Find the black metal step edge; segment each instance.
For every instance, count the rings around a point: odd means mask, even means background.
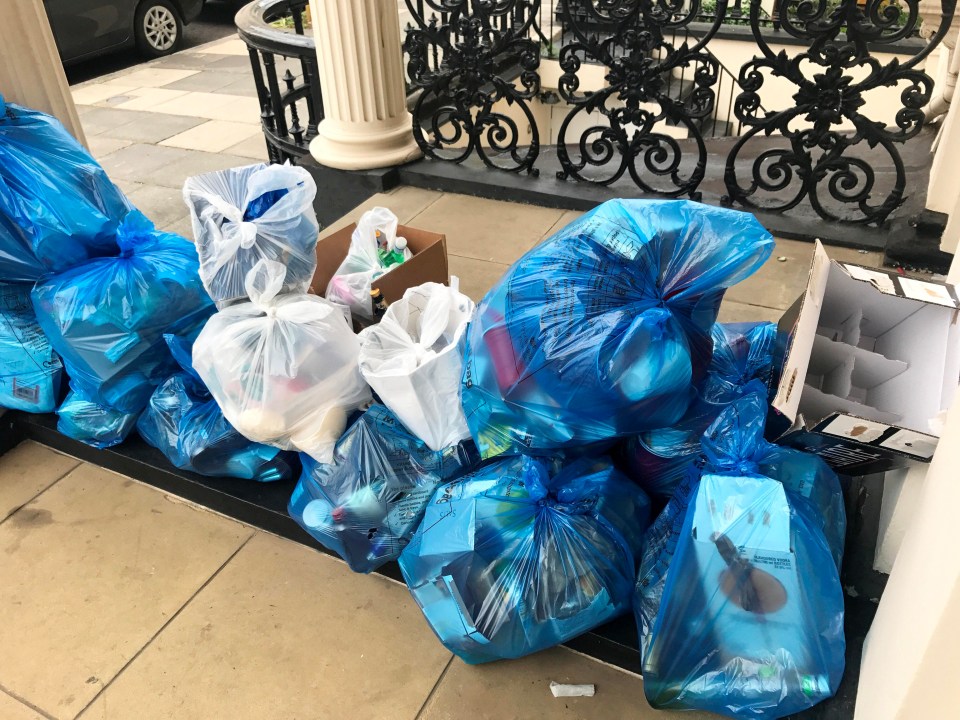
[[[25,440],[31,440],[89,463],[132,478],[243,523],[301,544],[336,558],[335,554],[316,541],[286,513],[287,501],[293,490],[296,481],[264,483],[222,478],[210,478],[174,468],[159,451],[145,443],[135,434],[119,446],[101,450],[64,436],[56,430],[57,417],[53,415],[35,415],[9,411],[0,417],[0,454]],[[639,675],[640,666],[635,625],[632,617],[623,617],[566,643],[567,647],[595,659]],[[402,584],[403,580],[397,563],[391,561],[374,572]]]

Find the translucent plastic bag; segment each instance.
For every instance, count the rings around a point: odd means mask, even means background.
[[[518,657],[557,645],[629,611],[637,559],[649,517],[649,500],[641,489],[616,471],[607,459],[580,458],[557,472],[558,462],[513,455],[481,467],[458,482],[440,485],[427,507],[422,524],[398,560],[405,580],[441,643],[469,664]]]
[[[773,366],[773,354],[777,330],[776,325],[770,323],[718,324],[712,328],[713,354],[707,375],[697,389],[697,394],[684,417],[671,427],[647,431],[628,440],[623,449],[630,475],[653,496],[669,497],[700,453],[700,441],[703,434],[727,404],[749,392],[763,391],[769,384]]]
[[[10,285],[0,284],[0,407],[35,413],[46,413],[54,411],[59,397],[62,369],[61,361],[40,329],[31,302],[29,285]]]
[[[139,211],[131,211],[122,223],[117,235],[121,255],[96,259],[39,282],[31,294],[40,325],[65,364],[73,388],[89,401],[123,413],[139,413],[146,405],[155,387],[178,369],[163,338],[164,333],[188,334],[208,318],[214,308],[197,275],[198,262],[195,247],[184,238],[157,230]]]
[[[92,258],[117,252],[115,233],[119,223],[130,209],[129,203],[100,166],[54,117],[7,102],[0,95],[0,281],[33,281],[50,271],[59,272]]]
[[[136,426],[139,412],[125,413],[111,409],[85,399],[82,394],[77,392],[71,385],[71,391],[57,412],[58,418],[58,430],[61,434],[100,449],[118,445],[126,439]]]
[[[359,334],[361,345],[359,360],[361,373],[380,398],[397,416],[405,426],[433,450],[439,451],[471,436],[458,401],[465,331],[475,308],[474,302],[458,291],[455,277],[451,287],[432,282],[408,289],[401,300],[390,305],[378,324],[368,327]]]
[[[382,256],[394,252],[399,252],[404,261],[413,257],[404,240],[400,249],[397,244],[398,218],[388,208],[376,207],[364,213],[352,235],[347,255],[329,282],[325,295],[328,300],[348,306],[353,314],[368,320],[373,318],[373,308],[370,294],[373,280],[389,270]]]
[[[722,412],[702,440],[707,464],[701,475],[692,471],[649,532],[638,579],[634,605],[640,637],[645,692],[649,702],[656,708],[709,710],[738,718],[781,718],[807,708],[835,694],[843,672],[845,644],[843,632],[844,600],[839,575],[845,529],[843,498],[838,479],[818,457],[771,445],[762,440],[767,399],[758,393],[735,401]]]
[[[284,449],[304,451],[320,462],[331,462],[335,443],[345,429],[349,412],[371,401],[370,390],[361,377],[357,364],[359,343],[340,308],[318,296],[303,294],[280,295],[286,271],[281,264],[262,260],[248,274],[245,289],[252,301],[230,306],[211,317],[193,345],[193,366],[231,424],[248,439]]]
[[[773,247],[772,237],[750,214],[683,201],[612,200],[596,208],[523,256],[484,298],[468,331],[461,399],[469,427],[484,457],[515,449],[541,450],[579,445],[671,425],[686,413],[694,385],[704,377],[711,355],[710,333],[725,289],[748,276],[766,260]]]
[[[436,452],[409,433],[392,413],[382,405],[374,405],[355,421],[337,443],[332,464],[320,464],[305,456],[303,474],[290,500],[289,514],[317,540],[341,556],[355,572],[369,572],[398,557],[421,521],[425,506],[440,483],[462,472],[480,460],[471,441]]]
[[[237,299],[246,299],[245,280],[247,273],[262,259],[279,262],[287,268],[282,292],[307,292],[317,265],[316,250],[319,228],[313,204],[317,189],[314,180],[305,169],[288,165],[259,164],[213,172],[189,178],[184,183],[183,195],[190,212],[200,263],[200,274],[206,289],[219,306]]]
[[[147,443],[160,450],[175,467],[211,477],[230,477],[265,482],[290,479],[297,464],[294,456],[279,449],[247,440],[229,424],[192,367],[192,340],[171,335],[164,336],[172,354],[184,370],[167,379],[154,392],[146,409],[137,422],[138,432]]]

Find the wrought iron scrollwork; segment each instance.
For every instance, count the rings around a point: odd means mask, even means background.
[[[559,61],[563,73],[558,84],[561,97],[573,106],[561,125],[556,146],[561,169],[557,176],[606,185],[628,175],[644,192],[675,196],[699,197],[697,189],[705,174],[707,152],[700,126],[713,112],[720,62],[705,47],[720,27],[726,8],[726,0],[719,0],[712,23],[697,39],[687,34],[686,27],[700,15],[701,0],[564,0],[565,25],[576,39],[562,48]],[[607,66],[606,86],[593,92],[580,92],[579,70],[588,61]],[[678,140],[687,137],[695,142],[682,147]]]
[[[535,173],[534,164],[539,153],[539,134],[536,121],[528,103],[539,93],[540,47],[529,35],[541,0],[418,0],[405,0],[418,26],[408,29],[404,49],[408,56],[407,68],[410,85],[422,91],[412,111],[414,137],[425,155],[434,159],[461,162],[474,153],[488,166],[509,171]],[[503,102],[517,110],[531,130],[531,137],[526,140],[517,119],[501,109]],[[506,70],[518,67],[517,81],[508,80]],[[429,19],[425,15],[425,7],[433,11]]]
[[[742,67],[739,79],[741,90],[735,104],[735,114],[749,129],[729,152],[725,168],[726,202],[774,211],[789,211],[806,199],[820,216],[828,220],[855,223],[882,223],[905,199],[906,171],[897,146],[919,134],[924,122],[923,107],[930,101],[934,82],[919,66],[950,28],[956,0],[942,0],[942,19],[926,48],[908,60],[882,63],[870,54],[871,45],[889,45],[914,34],[919,20],[919,0],[843,0],[779,0],[778,7],[782,30],[809,43],[803,53],[791,56],[772,50],[762,29],[760,0],[750,0],[750,25],[761,54]],[[900,105],[891,125],[871,119],[862,113],[869,91],[897,87]],[[784,79],[795,85],[794,106],[774,111],[760,108],[760,90],[769,77]],[[875,167],[892,165],[894,175],[881,186]],[[783,141],[763,140],[763,136],[783,137]]]

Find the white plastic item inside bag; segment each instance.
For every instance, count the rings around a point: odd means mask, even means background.
[[[219,171],[188,178],[183,186],[183,198],[189,209],[200,262],[200,275],[207,292],[220,307],[239,299],[246,300],[245,283],[247,274],[261,260],[279,261],[286,269],[282,292],[306,292],[316,269],[316,249],[319,227],[313,205],[317,190],[314,180],[305,169],[288,165],[259,164]]]
[[[378,324],[367,328],[360,333],[360,370],[364,378],[409,430],[423,440],[432,450],[439,451],[470,436],[459,398],[466,328],[475,310],[474,302],[458,291],[458,281],[454,276],[451,287],[436,283],[427,283],[407,290],[402,299],[390,305]]]
[[[387,253],[397,249],[397,239],[398,217],[385,207],[376,207],[364,213],[352,235],[348,253],[330,281],[324,295],[329,300],[348,305],[354,314],[365,319],[373,319],[373,308],[370,292],[375,279],[390,269],[384,265],[377,250],[382,244]],[[404,246],[402,253],[405,261],[412,257],[411,251]]]
[[[342,310],[324,299],[308,294],[279,295],[286,269],[278,263],[262,260],[249,272],[245,287],[252,301],[227,307],[210,318],[194,344],[193,355],[194,367],[231,424],[248,439],[284,449],[303,451],[322,463],[332,462],[334,445],[344,431],[349,413],[370,401],[372,396],[358,369],[359,342],[345,320]]]

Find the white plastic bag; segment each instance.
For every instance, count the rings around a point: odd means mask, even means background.
[[[319,228],[313,205],[317,186],[307,170],[289,165],[267,165],[260,163],[187,178],[182,195],[189,209],[200,262],[200,276],[209,295],[221,307],[237,299],[246,299],[245,284],[247,273],[261,260],[278,261],[287,268],[283,282],[283,292],[306,292],[316,268],[316,247]]]
[[[212,316],[196,340],[193,351],[194,367],[229,421],[246,438],[285,449],[305,452],[323,464],[331,461],[334,446],[345,428],[349,413],[371,400],[370,391],[358,371],[359,341],[346,322],[342,310],[326,300],[307,294],[278,295],[286,272],[282,264],[262,260],[250,271],[245,285],[252,302],[233,305]]]
[[[459,399],[465,331],[476,305],[457,290],[457,278],[452,278],[452,288],[433,282],[408,289],[402,299],[390,305],[379,323],[360,332],[360,372],[388,408],[393,411],[408,429],[423,440],[432,450],[439,451],[470,436]]]
[[[325,295],[328,300],[347,305],[355,315],[367,319],[373,319],[373,308],[370,292],[375,279],[389,270],[381,260],[377,249],[382,245],[387,252],[397,250],[397,239],[398,217],[386,207],[376,207],[364,213],[352,235],[347,255],[329,282]],[[413,257],[404,240],[402,252],[405,261]]]

